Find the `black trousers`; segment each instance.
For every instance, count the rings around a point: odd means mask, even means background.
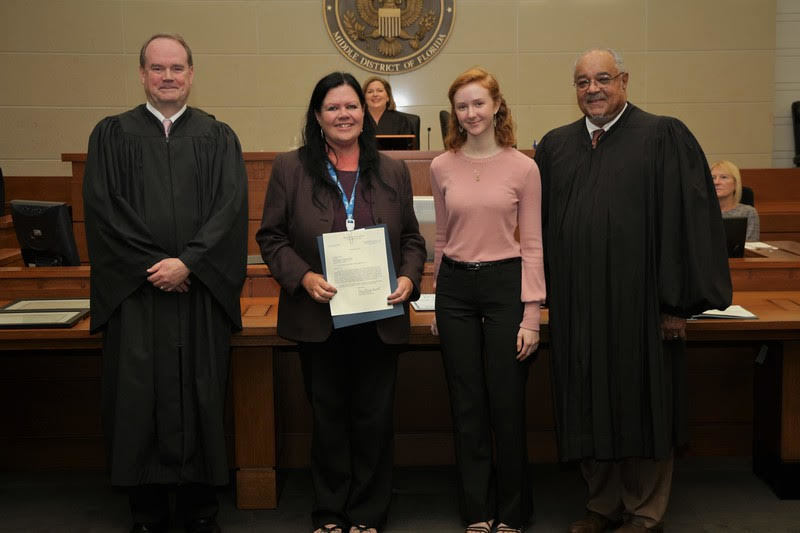
[[[313,431],[311,455],[311,467],[315,499],[312,522],[315,529],[329,523],[343,525],[364,525],[379,528],[385,523],[391,499],[394,425],[393,416],[398,349],[380,342],[373,322],[335,330],[326,342],[320,343],[300,343],[299,348],[306,389],[313,412]]]
[[[532,512],[532,497],[529,483],[525,420],[525,392],[529,363],[516,361],[516,340],[523,311],[521,300],[521,262],[499,264],[476,270],[465,270],[443,261],[438,272],[436,295],[436,317],[441,341],[443,360],[449,389],[454,428],[454,441],[458,469],[461,516],[466,524],[495,519],[514,527],[523,527],[529,522]],[[492,432],[496,451],[495,469],[492,463]]]
[[[129,502],[134,523],[153,524],[165,524],[169,522],[170,515],[169,492],[174,491],[176,496],[175,501],[176,515],[186,522],[204,518],[215,518],[218,511],[218,502],[214,486],[204,484],[188,483],[179,485],[167,484],[148,484],[135,486],[128,488]]]

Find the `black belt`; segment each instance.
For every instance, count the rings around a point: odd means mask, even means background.
[[[501,265],[504,264],[521,261],[521,257],[515,257],[494,261],[472,262],[465,262],[457,261],[443,255],[442,258],[442,262],[451,266],[457,269],[472,271],[477,271],[483,269]]]

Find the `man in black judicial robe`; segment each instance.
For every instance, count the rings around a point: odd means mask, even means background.
[[[148,103],[101,121],[91,135],[83,186],[87,236],[91,266],[91,330],[103,332],[103,423],[107,441],[112,485],[128,487],[135,532],[166,531],[169,523],[168,490],[175,490],[177,513],[183,515],[186,530],[193,533],[220,531],[215,519],[217,504],[214,486],[229,483],[223,423],[231,331],[241,329],[239,298],[246,271],[247,207],[247,180],[239,141],[231,128],[198,109],[185,107],[193,76],[191,51],[180,36],[158,34],[146,42],[140,54],[140,74]]]
[[[660,530],[670,491],[673,449],[687,441],[685,354],[685,319],[693,314],[731,304],[731,285],[720,211],[704,152],[686,126],[675,118],[652,115],[626,101],[627,74],[616,51],[590,49],[577,60],[574,75],[578,103],[586,118],[548,132],[535,152],[543,183],[543,222],[558,443],[561,460],[579,460],[590,492],[586,517],[570,525],[569,532],[599,532],[625,521],[617,531]]]

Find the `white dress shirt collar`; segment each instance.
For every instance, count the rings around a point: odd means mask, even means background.
[[[590,138],[595,130],[602,129],[606,132],[616,123],[624,112],[627,107],[627,101],[622,109],[612,120],[601,126],[597,126],[590,121],[588,117],[585,118],[585,121]]]
[[[187,106],[185,105],[176,113],[170,117],[166,117],[158,110],[148,101],[146,104],[147,109],[158,119],[161,124],[164,120],[168,118],[174,124],[177,120],[186,110]]]

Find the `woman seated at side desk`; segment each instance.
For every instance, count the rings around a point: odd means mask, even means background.
[[[737,166],[728,160],[721,160],[711,165],[711,172],[723,218],[747,218],[746,241],[758,241],[760,236],[760,226],[758,214],[755,207],[741,203],[742,193],[742,184],[740,172]]]
[[[368,111],[366,119],[372,121],[375,126],[375,134],[380,135],[390,135],[417,134],[407,115],[396,110],[396,104],[393,98],[391,87],[388,81],[380,77],[374,76],[367,79],[362,86],[366,97]]]

